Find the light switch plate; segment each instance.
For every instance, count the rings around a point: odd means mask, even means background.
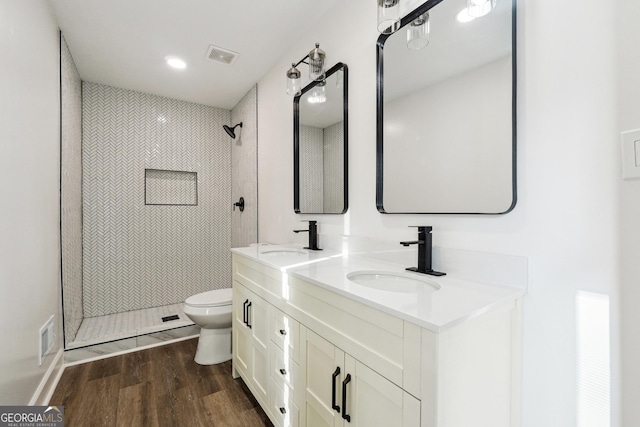
[[[628,180],[640,179],[640,129],[620,133],[621,134],[622,152],[622,163],[623,179]]]

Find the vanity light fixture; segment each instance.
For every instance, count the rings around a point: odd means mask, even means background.
[[[318,83],[312,90],[310,95],[308,98],[308,102],[313,104],[326,102],[326,80],[322,80],[324,81]]]
[[[407,47],[411,50],[418,50],[426,47],[429,43],[430,24],[429,13],[427,12],[420,15],[407,26]]]
[[[382,34],[392,34],[400,28],[401,21],[400,18],[400,9],[399,4],[400,0],[377,0],[378,6],[377,12],[378,20],[378,31]]]
[[[471,17],[476,18],[486,15],[492,11],[496,4],[497,0],[467,0],[468,8],[468,13]]]
[[[173,68],[179,69],[183,69],[187,67],[185,61],[175,57],[167,57],[166,60],[167,64]]]
[[[315,48],[309,52],[308,56],[309,60],[309,78],[314,81],[323,80],[325,77],[325,69],[324,65],[326,56],[325,52],[319,48],[319,43],[316,43]]]
[[[300,93],[302,87],[301,84],[301,78],[300,80],[301,75],[300,71],[296,68],[296,64],[292,62],[292,67],[288,70],[286,74],[287,78],[287,95],[294,96]]]
[[[322,81],[325,77],[325,65],[326,54],[323,50],[319,48],[319,43],[316,43],[314,48],[304,57],[296,63],[292,63],[292,67],[286,72],[287,82],[287,94],[291,96],[295,96],[300,93],[302,87],[300,78],[301,74],[299,70],[296,67],[302,63],[309,65],[309,78],[313,81]]]

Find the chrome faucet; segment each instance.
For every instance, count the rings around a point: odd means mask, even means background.
[[[404,241],[399,243],[405,246],[409,246],[414,244],[418,244],[418,267],[409,267],[405,270],[436,276],[442,276],[447,274],[445,273],[432,270],[432,234],[431,236],[432,226],[418,226],[418,240],[414,241]]]
[[[292,230],[296,233],[305,232],[309,232],[309,242],[307,247],[304,247],[304,249],[317,250],[323,250],[318,247],[318,240],[317,221],[313,220],[309,220],[309,229],[305,230]]]

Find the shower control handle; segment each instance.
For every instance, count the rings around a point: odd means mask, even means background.
[[[240,212],[244,212],[245,202],[243,197],[240,197],[239,201],[234,203],[233,204],[233,209],[235,212],[235,207],[237,206],[239,208]]]

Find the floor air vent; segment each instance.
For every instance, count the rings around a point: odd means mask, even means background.
[[[216,46],[210,45],[207,52],[206,57],[210,59],[224,64],[231,65],[235,61],[239,54],[239,53],[222,48]]]
[[[179,320],[179,316],[174,314],[175,315],[173,315],[162,317],[162,321],[165,322],[176,320]]]

